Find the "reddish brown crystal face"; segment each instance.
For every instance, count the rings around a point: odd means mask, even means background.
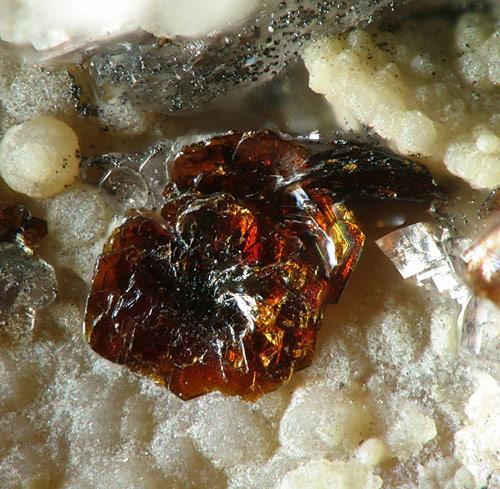
[[[98,353],[115,362],[122,363],[163,383],[179,396],[186,399],[217,389],[225,393],[255,398],[279,385],[295,370],[310,364],[323,305],[328,298],[335,300],[339,295],[360,251],[363,237],[342,205],[335,205],[331,195],[322,191],[306,192],[299,187],[275,193],[276,175],[294,172],[304,164],[306,154],[302,147],[282,141],[274,135],[263,133],[255,136],[230,135],[188,148],[176,159],[172,172],[172,183],[166,190],[167,201],[161,214],[135,214],[115,231],[99,261],[86,313],[86,331],[89,342]],[[338,240],[345,233],[346,240]]]
[[[331,191],[312,184],[327,171],[307,160],[307,151],[299,145],[284,141],[271,132],[226,135],[184,149],[172,165],[171,182],[165,191],[166,202],[161,213],[135,212],[114,232],[98,262],[85,317],[86,338],[94,350],[111,361],[125,365],[162,383],[184,400],[215,390],[254,399],[278,386],[295,371],[310,364],[324,304],[338,299],[355,265],[363,244],[364,237],[347,209],[335,200]],[[304,188],[293,180],[302,173],[309,184]],[[371,192],[378,196],[379,187]]]
[[[40,219],[32,217],[30,213],[24,206],[7,203],[0,203],[0,242],[12,242],[17,241],[21,244],[30,247],[37,245],[42,238],[46,236],[47,232],[47,226],[46,222]]]

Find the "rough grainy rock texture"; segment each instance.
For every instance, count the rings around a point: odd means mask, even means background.
[[[90,90],[81,88],[81,84],[70,72],[81,73],[74,65],[64,66],[54,66],[34,64],[32,60],[23,59],[4,44],[0,44],[0,138],[11,127],[28,121],[41,115],[54,117],[68,124],[73,129],[77,131],[83,153],[106,152],[111,147],[115,150],[117,145],[122,148],[132,144],[148,130],[148,137],[155,137],[157,121],[143,112],[138,111],[126,104],[116,106],[108,105],[100,107],[93,106]],[[80,100],[82,93],[85,101]]]
[[[358,131],[363,124],[386,140],[398,151],[404,154],[420,156],[431,168],[443,172],[443,161],[449,171],[477,187],[494,188],[500,184],[500,120],[498,108],[500,104],[500,10],[496,10],[486,13],[468,12],[455,19],[449,17],[412,20],[386,31],[374,30],[356,30],[339,37],[325,38],[306,50],[305,61],[310,73],[310,84],[312,89],[327,96],[340,124],[346,129]]]
[[[319,489],[326,489],[334,487],[340,489],[379,489],[382,485],[382,479],[372,473],[368,467],[357,462],[331,462],[324,459],[314,460],[299,468],[286,474],[276,489],[307,489],[313,487]]]
[[[500,457],[498,437],[500,430],[500,405],[498,401],[500,397],[500,384],[489,375],[483,372],[477,372],[476,377],[478,387],[468,402],[465,410],[468,420],[465,427],[455,435],[455,454],[466,466],[470,466],[474,477],[482,484],[487,484],[488,479],[491,475],[491,466],[497,466],[497,470]]]

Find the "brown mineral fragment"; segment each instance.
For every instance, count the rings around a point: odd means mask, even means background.
[[[47,234],[47,226],[46,222],[38,218],[32,217],[30,213],[24,206],[8,203],[0,203],[0,243],[7,242],[13,242],[17,241],[21,244],[27,247],[32,247],[37,245]]]
[[[214,390],[251,399],[255,399],[286,381],[293,372],[310,364],[324,305],[338,300],[357,261],[365,238],[342,201],[342,192],[334,188],[335,173],[348,183],[350,174],[357,188],[363,177],[363,169],[345,164],[354,147],[339,144],[335,152],[308,159],[308,150],[269,131],[228,134],[185,148],[176,159],[171,170],[171,182],[164,191],[166,202],[161,213],[131,212],[125,222],[113,232],[98,262],[85,316],[85,332],[87,340],[95,351],[111,361],[125,365],[162,383],[181,398],[188,399]],[[381,178],[359,193],[380,197],[399,197],[397,184],[401,184],[403,198],[427,199],[435,193],[435,186],[428,174],[406,161],[394,157],[377,172],[374,165],[385,153],[372,149],[365,169]],[[410,176],[416,184],[413,194],[408,183]]]

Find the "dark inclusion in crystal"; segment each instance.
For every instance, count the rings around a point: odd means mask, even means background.
[[[227,134],[183,149],[172,164],[171,182],[164,191],[166,202],[161,213],[133,211],[122,225],[114,231],[98,261],[85,317],[86,338],[94,350],[106,358],[155,379],[184,400],[215,390],[253,400],[275,388],[290,377],[293,372],[310,364],[324,306],[338,300],[361,252],[364,236],[342,201],[350,197],[396,198],[420,201],[432,199],[438,192],[429,174],[415,163],[368,146],[338,142],[327,152],[310,156],[305,148],[268,131]]]

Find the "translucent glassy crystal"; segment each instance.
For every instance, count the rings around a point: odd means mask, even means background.
[[[175,150],[170,143],[165,141],[151,149],[142,160],[139,171],[148,188],[150,200],[150,204],[156,207],[163,202],[163,192],[168,180],[167,169],[167,163],[173,155]]]
[[[57,287],[55,273],[52,267],[42,260],[35,257],[31,248],[39,244],[40,240],[47,234],[47,225],[45,221],[31,216],[30,211],[21,205],[6,203],[0,203],[0,325],[5,324],[12,315],[24,312],[31,322],[34,318],[33,314],[35,310],[46,306],[54,300]]]
[[[462,270],[466,280],[471,286],[475,294],[479,296],[486,297],[495,303],[500,306],[500,220],[497,216],[490,221],[482,235],[477,239],[463,252],[461,257],[463,262]]]
[[[363,21],[369,20],[374,13],[384,7],[393,4],[393,0],[352,0],[341,2],[333,0],[285,0],[268,3],[252,22],[232,33],[210,36],[199,39],[163,39],[141,44],[122,42],[106,48],[94,55],[91,60],[91,73],[97,93],[103,100],[128,101],[148,111],[175,111],[198,108],[216,97],[233,89],[270,79],[299,54],[302,48],[315,34],[341,32]]]
[[[174,152],[181,148],[173,145],[168,141],[163,141],[143,153],[131,154],[111,153],[89,158],[82,162],[80,173],[81,178],[87,183],[99,186],[111,207],[118,214],[122,214],[130,208],[151,207],[158,207],[163,201],[162,193],[168,180],[167,171],[167,163]]]
[[[136,154],[108,153],[101,155],[88,158],[82,161],[80,172],[80,177],[87,183],[94,185],[99,185],[100,183],[111,170],[118,168],[126,168],[134,170],[139,170],[142,155]]]
[[[0,243],[0,324],[6,323],[10,316],[17,311],[24,308],[33,311],[44,307],[52,303],[56,295],[57,285],[55,273],[52,267],[44,261],[36,258],[15,243]]]
[[[182,398],[187,399],[214,390],[253,399],[277,387],[296,370],[307,366],[311,361],[324,305],[338,300],[358,259],[364,240],[351,212],[341,203],[343,196],[359,194],[380,197],[405,197],[412,176],[414,192],[411,198],[430,199],[437,189],[428,174],[407,160],[395,158],[375,172],[376,161],[386,158],[386,152],[340,142],[331,151],[310,157],[306,148],[266,131],[244,133],[231,133],[185,147],[173,162],[161,212],[132,212],[124,223],[115,230],[98,261],[85,316],[85,335],[93,349],[109,360],[123,364],[164,384]],[[374,156],[365,162],[366,186],[362,192],[363,170],[357,169],[360,152]],[[400,192],[396,181],[389,180],[397,169],[401,170]],[[390,192],[386,182],[394,186]]]
[[[462,346],[469,352],[484,359],[500,362],[500,309],[494,304],[488,300],[472,297],[463,312],[462,323]]]
[[[461,253],[465,240],[455,239],[442,240],[437,238],[434,226],[426,223],[418,223],[395,231],[377,240],[377,244],[393,263],[404,279],[412,278],[421,285],[431,282],[440,293],[446,292],[461,305],[461,311],[457,318],[457,327],[459,331],[463,350],[483,359],[500,362],[500,308],[488,299],[495,299],[497,292],[494,279],[486,280],[480,270],[490,269],[495,273],[498,259],[496,252],[496,238],[492,238],[491,247],[484,237]],[[488,268],[487,263],[491,260],[492,264]]]
[[[392,262],[403,278],[407,279],[411,277],[421,285],[429,281],[436,287],[439,292],[446,292],[454,299],[462,300],[470,295],[467,289],[458,279],[440,240],[436,237],[436,232],[432,225],[427,223],[417,223],[389,233],[376,241],[377,245]]]
[[[99,186],[117,214],[124,214],[129,208],[140,208],[145,206],[148,199],[148,188],[143,178],[140,173],[124,166],[120,168],[114,168],[108,171],[101,180]]]

